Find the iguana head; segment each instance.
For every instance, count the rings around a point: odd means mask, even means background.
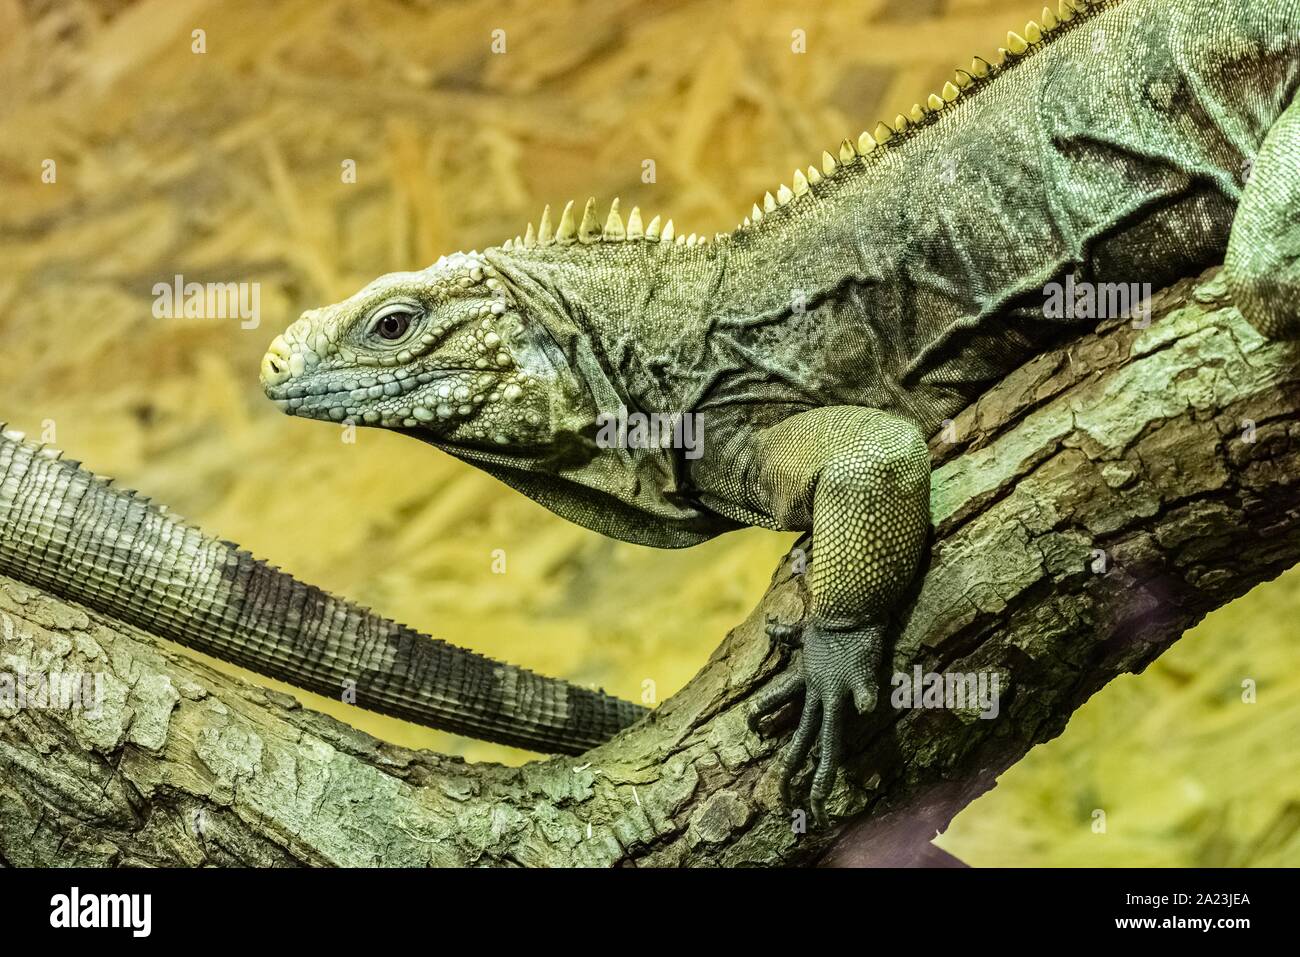
[[[307,312],[273,341],[261,364],[261,380],[267,395],[289,414],[338,422],[417,430],[432,440],[471,445],[540,445],[550,441],[567,412],[556,403],[571,393],[561,361],[547,351],[544,328],[527,321],[517,293],[485,255],[470,253],[447,256],[425,270],[384,275],[341,303]]]
[[[553,228],[548,206],[537,229],[485,251],[447,255],[425,270],[385,274],[342,303],[306,312],[272,343],[261,364],[264,391],[287,414],[402,430],[447,448],[494,447],[566,449],[590,444],[599,411],[618,399],[596,382],[591,350],[578,343],[593,324],[607,331],[617,327],[633,309],[646,300],[640,287],[650,275],[674,269],[663,257],[675,247],[704,247],[702,237],[675,237],[671,220],[661,230],[659,216],[644,227],[635,208],[625,225],[615,200],[602,227],[590,199],[578,221],[571,202]]]

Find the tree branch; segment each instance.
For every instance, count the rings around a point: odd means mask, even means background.
[[[676,865],[941,863],[928,840],[1034,745],[1058,735],[1074,710],[1115,675],[1142,669],[1203,615],[1291,566],[1300,555],[1300,349],[1263,341],[1229,305],[1217,270],[1156,295],[1150,329],[1121,323],[1033,361],[997,385],[935,441],[932,503],[936,529],[930,564],[904,623],[875,713],[850,725],[843,772],[829,805],[838,827],[804,833],[776,795],[776,758],[797,716],[797,705],[778,715],[774,738],[759,738],[745,727],[747,696],[792,662],[793,652],[766,637],[765,616],[797,619],[806,597],[797,559],[787,555],[750,619],[730,633],[698,675],[649,719],[581,758],[544,760],[518,768],[482,765],[386,745],[280,695],[226,676],[143,633],[0,578],[0,671],[101,672],[105,697],[100,712],[0,707],[0,858],[14,864]],[[972,710],[891,707],[890,675],[922,671],[997,674],[1001,691],[996,719],[983,720]]]

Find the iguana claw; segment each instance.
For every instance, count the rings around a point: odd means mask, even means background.
[[[814,744],[820,745],[810,789],[809,808],[818,827],[829,823],[824,805],[835,780],[843,734],[844,700],[851,695],[859,715],[874,710],[877,698],[874,669],[880,652],[882,633],[878,627],[848,630],[831,629],[811,620],[796,628],[768,619],[767,634],[782,641],[801,631],[804,645],[798,667],[787,670],[757,696],[749,716],[749,727],[761,733],[761,720],[804,693],[804,702],[799,724],[781,759],[780,790],[783,802],[790,807],[792,779],[800,772]]]

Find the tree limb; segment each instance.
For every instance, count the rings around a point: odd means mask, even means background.
[[[0,706],[0,859],[13,864],[670,865],[943,863],[928,840],[1034,745],[1058,735],[1075,709],[1117,674],[1141,670],[1200,618],[1300,559],[1300,349],[1263,341],[1229,305],[1217,270],[1156,295],[1149,329],[1120,323],[1031,362],[995,387],[935,441],[932,505],[936,528],[931,561],[900,634],[876,712],[850,726],[843,772],[828,807],[841,825],[820,833],[778,802],[775,759],[797,716],[797,705],[778,716],[775,737],[761,739],[746,728],[746,699],[796,654],[766,637],[765,617],[798,618],[805,598],[796,545],[750,618],[730,633],[698,675],[649,719],[582,757],[546,760],[513,769],[388,746],[280,695],[224,675],[153,638],[8,579],[0,579],[0,671],[101,672],[105,697],[99,713]],[[890,674],[923,671],[997,674],[1002,692],[996,719],[982,720],[971,710],[891,707]]]

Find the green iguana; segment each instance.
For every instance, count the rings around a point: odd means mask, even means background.
[[[762,201],[736,230],[705,241],[614,207],[602,225],[590,200],[579,219],[572,204],[499,247],[447,256],[424,270],[385,275],[342,303],[307,312],[273,342],[261,368],[265,392],[288,414],[389,428],[415,436],[481,468],[573,522],[616,538],[659,547],[689,546],[742,525],[811,531],[813,546],[800,663],[759,693],[752,713],[765,716],[803,694],[802,717],[782,760],[786,786],[819,742],[810,805],[819,817],[833,780],[847,701],[861,713],[876,707],[879,663],[892,614],[919,567],[929,530],[928,436],[1008,372],[1095,323],[1044,308],[1049,284],[1163,284],[1225,259],[1231,291],[1250,322],[1269,338],[1300,335],[1300,0],[1064,0],[1007,41],[992,62],[977,58],[924,103],[827,154]],[[704,454],[688,459],[681,449],[599,441],[600,422],[626,411],[698,418]]]

